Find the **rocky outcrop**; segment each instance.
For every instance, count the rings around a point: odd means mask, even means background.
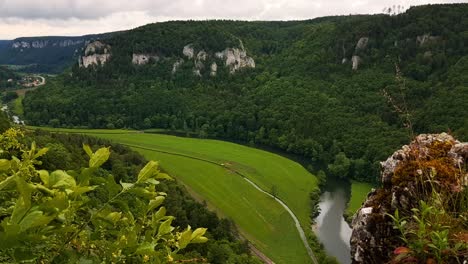
[[[187,59],[193,59],[193,58],[195,54],[195,52],[192,44],[187,44],[189,45],[184,46],[183,51],[183,55],[187,57],[189,58]]]
[[[432,198],[431,191],[422,193],[423,189],[434,190],[441,194],[450,195],[454,192],[459,192],[468,186],[468,175],[467,171],[468,155],[468,143],[462,143],[445,133],[440,134],[423,134],[416,137],[414,141],[398,150],[385,161],[381,163],[382,168],[381,173],[382,188],[375,190],[369,193],[366,200],[352,221],[353,230],[351,238],[351,248],[352,262],[365,264],[374,263],[389,263],[393,256],[393,250],[403,242],[398,238],[401,234],[393,228],[393,221],[387,214],[393,214],[397,208],[407,219],[412,219],[412,208],[418,208],[419,200],[427,200]],[[430,185],[429,180],[434,183]],[[468,260],[467,255],[464,260]]]
[[[360,62],[361,62],[361,58],[359,56],[355,55],[352,58],[352,70],[358,70]]]
[[[180,66],[184,63],[184,60],[182,59],[180,59],[176,61],[173,65],[172,70],[172,74],[175,74]]]
[[[194,64],[193,73],[198,76],[202,76],[202,72],[205,68],[205,64],[209,59],[222,60],[224,65],[229,68],[230,73],[232,74],[241,69],[246,68],[255,68],[255,63],[254,59],[248,56],[241,41],[240,41],[239,48],[227,48],[222,51],[211,54],[203,50],[196,52],[193,44],[189,44],[183,47],[182,53],[186,58],[190,60],[194,60]],[[216,76],[218,68],[218,64],[216,62],[212,62],[209,68],[210,70],[210,76]],[[180,60],[174,63],[172,72],[175,73],[183,61]]]
[[[213,62],[210,67],[210,76],[214,76],[212,77],[216,76],[217,72],[217,68],[218,68],[217,64],[214,62]]]
[[[437,36],[432,36],[429,34],[425,34],[423,35],[417,36],[416,41],[416,42],[419,46],[423,46],[423,45],[437,41],[441,38]]]
[[[111,58],[111,54],[110,51],[111,47],[109,45],[105,44],[100,41],[95,41],[88,44],[85,49],[84,56],[79,57],[79,66],[82,67],[87,68],[92,65],[103,65]]]
[[[225,65],[230,69],[230,73],[234,73],[239,70],[243,68],[255,68],[255,62],[253,58],[249,57],[244,49],[234,48],[226,48],[224,51],[215,53],[215,57],[224,61]]]
[[[132,64],[137,65],[144,65],[148,63],[152,60],[157,62],[160,59],[159,56],[152,54],[140,54],[134,53],[132,56]]]
[[[360,51],[358,50],[362,50],[366,48],[369,41],[369,38],[367,37],[361,37],[358,41],[355,48],[355,52]]]
[[[52,40],[45,39],[41,40],[21,40],[15,41],[13,42],[11,47],[14,49],[27,49],[31,48],[40,49],[48,47],[65,47],[81,45],[86,42],[85,41],[84,39],[72,39],[56,40]]]

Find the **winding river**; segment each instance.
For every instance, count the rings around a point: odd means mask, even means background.
[[[336,257],[341,264],[351,264],[350,253],[350,246],[349,242],[351,234],[351,229],[344,219],[343,214],[346,208],[346,204],[349,199],[350,193],[350,184],[345,181],[337,180],[329,177],[323,193],[321,196],[321,201],[319,205],[321,211],[319,216],[316,219],[316,227],[314,228],[315,232],[319,239],[324,245],[326,252],[330,255]]]

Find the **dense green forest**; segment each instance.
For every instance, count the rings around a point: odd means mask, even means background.
[[[398,15],[369,15],[328,17],[304,21],[276,22],[210,21],[179,21],[151,24],[109,38],[103,41],[110,46],[111,58],[105,65],[85,68],[75,66],[36,91],[28,93],[24,101],[25,119],[29,124],[62,127],[160,129],[268,146],[304,156],[331,175],[368,181],[376,181],[379,169],[379,161],[383,160],[399,146],[408,142],[412,134],[449,131],[461,140],[468,140],[468,27],[468,4],[415,6]],[[228,48],[243,48],[255,61],[256,68],[247,68],[232,74],[215,56],[209,56],[204,65],[215,62],[219,65],[216,76],[211,76],[209,67],[202,67],[199,77],[192,72],[198,60],[188,60],[181,52],[188,43],[196,50],[213,54]],[[132,53],[156,54],[162,59],[143,65],[132,65]],[[187,60],[172,74],[173,64],[181,58]],[[356,60],[360,64],[353,69]]]
[[[215,213],[207,210],[206,206],[194,201],[177,181],[163,179],[158,181],[156,188],[156,197],[154,187],[142,188],[142,184],[137,185],[141,177],[146,160],[142,156],[126,147],[113,144],[107,141],[81,135],[58,134],[41,131],[28,132],[11,129],[0,135],[0,145],[2,149],[0,176],[0,199],[4,205],[9,204],[0,211],[0,262],[17,262],[35,260],[56,263],[75,261],[95,261],[102,260],[132,263],[166,263],[168,254],[161,246],[165,244],[174,247],[169,237],[164,237],[164,244],[160,241],[153,250],[142,241],[135,240],[129,222],[136,223],[145,219],[145,198],[164,197],[163,209],[159,210],[156,214],[166,213],[162,220],[170,219],[169,223],[176,227],[182,238],[176,237],[177,255],[171,255],[174,259],[194,262],[225,263],[261,263],[251,255],[248,244],[239,240],[234,224],[230,220],[218,218]],[[188,225],[195,233],[202,234],[197,228],[209,228],[204,235],[209,239],[203,244],[197,243],[182,247],[183,232]],[[33,206],[18,224],[19,230],[15,229],[14,220],[21,212],[21,200],[29,193]],[[103,165],[88,168],[93,161],[93,157],[106,152],[104,147],[110,147],[110,157],[96,159]],[[58,190],[64,187],[73,189],[67,191],[70,200],[69,207],[63,207],[62,193]],[[8,130],[8,120],[1,115],[1,131]],[[29,183],[16,179],[16,190],[10,182],[17,174]],[[52,172],[48,178],[57,182],[53,187],[43,175],[48,171]],[[120,185],[124,186],[120,199],[109,198],[118,193]],[[89,157],[90,153],[83,150],[83,144],[97,151]],[[88,172],[89,187],[84,187],[83,178]],[[125,187],[134,185],[133,190],[123,194]],[[73,237],[73,235],[81,227],[87,230]],[[77,187],[65,185],[76,180]],[[27,225],[27,220],[35,219],[36,223]],[[38,174],[46,187],[37,182]],[[9,171],[20,171],[9,177]],[[108,211],[122,209],[120,213]],[[87,223],[85,219],[90,214],[91,218]],[[150,221],[155,224],[155,214]],[[136,224],[134,230],[142,229]],[[18,201],[13,198],[19,193]],[[13,165],[16,159],[18,165]],[[101,212],[105,217],[101,218]]]
[[[16,82],[19,78],[19,76],[14,72],[5,67],[1,66],[0,67],[0,89],[7,88],[11,88],[15,86],[16,84]]]

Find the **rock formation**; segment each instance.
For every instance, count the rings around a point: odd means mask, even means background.
[[[103,65],[111,58],[111,54],[110,51],[111,47],[109,45],[105,44],[100,41],[95,41],[88,44],[85,49],[84,56],[79,57],[79,65],[80,67],[84,67],[86,68],[92,65]]]
[[[394,153],[385,161],[381,163],[382,168],[381,173],[382,188],[375,190],[369,193],[366,200],[352,221],[353,230],[351,238],[351,253],[353,263],[388,263],[394,257],[393,250],[402,243],[399,232],[393,228],[393,221],[388,214],[393,214],[397,208],[399,212],[407,212],[407,218],[412,219],[411,208],[418,208],[419,200],[426,200],[431,198],[431,192],[427,193],[420,191],[425,188],[436,190],[440,193],[451,194],[453,190],[459,191],[468,187],[468,175],[467,171],[468,159],[468,143],[461,143],[448,134],[423,134],[418,136],[410,145],[406,145]],[[438,186],[428,185],[428,180],[419,180],[430,175],[432,181]],[[468,261],[468,256],[461,256],[462,260]]]
[[[213,62],[210,67],[210,76],[214,76],[212,77],[216,76],[217,72],[217,68],[218,68],[217,64],[214,62]]]
[[[144,65],[148,63],[152,60],[156,61],[156,62],[160,60],[159,56],[152,54],[146,54],[138,53],[140,54],[134,53],[132,56],[132,63],[135,65]]]
[[[182,59],[180,59],[176,61],[173,65],[172,70],[172,74],[175,74],[180,66],[184,63],[184,60]]]
[[[355,48],[356,53],[357,51],[365,49],[367,46],[369,39],[368,37],[361,37],[358,41]]]
[[[227,48],[223,51],[215,53],[215,57],[219,59],[224,60],[225,65],[230,69],[230,73],[234,73],[239,70],[243,68],[255,68],[255,63],[253,59],[254,58],[249,57],[244,49],[234,48]]]
[[[40,49],[48,47],[64,47],[80,45],[86,42],[85,41],[84,39],[73,39],[55,40],[43,39],[39,39],[37,40],[18,40],[13,42],[11,47],[14,49],[26,49],[33,48]]]
[[[185,55],[185,56],[189,58],[187,59],[192,59],[194,56],[195,52],[192,44],[187,44],[189,45],[184,46],[183,51],[183,55]]]
[[[419,46],[423,46],[425,44],[430,43],[436,41],[440,39],[440,37],[436,36],[432,36],[429,34],[426,34],[418,36],[417,35],[416,42]]]
[[[361,62],[361,58],[359,56],[355,55],[352,58],[352,70],[358,70],[360,62]]]
[[[193,73],[198,76],[202,76],[201,71],[205,68],[205,64],[210,58],[220,60],[222,60],[225,66],[229,68],[230,73],[232,74],[241,69],[246,68],[255,68],[255,63],[254,59],[248,56],[241,41],[240,42],[240,48],[226,48],[225,50],[212,54],[210,54],[203,50],[196,52],[193,44],[189,44],[183,47],[182,53],[186,58],[190,60],[194,59],[194,66]],[[218,64],[214,61],[210,66],[210,76],[216,76],[218,68]],[[175,73],[180,65],[183,61],[178,60],[173,66],[172,72]]]

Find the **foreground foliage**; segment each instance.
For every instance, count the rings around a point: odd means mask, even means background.
[[[88,166],[78,171],[68,171],[58,170],[51,172],[44,170],[36,170],[35,166],[40,163],[37,159],[46,154],[47,148],[37,149],[34,142],[29,149],[19,142],[23,132],[14,129],[10,129],[0,136],[0,145],[4,159],[0,160],[1,179],[0,184],[0,220],[0,257],[2,261],[12,262],[31,261],[60,263],[64,261],[85,263],[106,262],[140,262],[161,263],[170,262],[178,258],[177,253],[191,243],[203,243],[207,241],[204,227],[193,230],[189,226],[184,230],[177,229],[171,225],[175,217],[166,215],[166,208],[161,206],[167,193],[157,191],[158,179],[170,179],[169,175],[159,172],[157,162],[150,161],[139,173],[136,181],[132,183],[116,182],[112,176],[101,173],[100,168],[108,159],[110,155],[109,148],[102,148],[93,153],[89,146],[84,145],[84,149],[89,157]]]

